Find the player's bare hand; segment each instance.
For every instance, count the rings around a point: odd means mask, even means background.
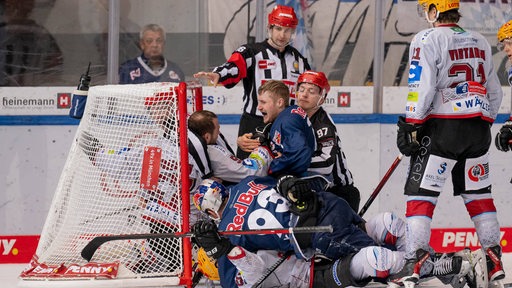
[[[240,136],[237,139],[237,146],[243,151],[247,152],[251,152],[255,149],[260,145],[260,143],[258,139],[252,139],[252,133],[247,133]]]
[[[218,73],[212,72],[206,72],[202,71],[197,73],[196,73],[192,76],[195,78],[204,78],[209,80],[213,85],[215,88],[218,84],[218,82],[220,78],[220,76]]]

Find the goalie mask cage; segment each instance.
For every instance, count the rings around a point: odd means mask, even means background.
[[[111,241],[100,246],[89,263],[81,257],[81,249],[94,237],[103,235],[147,233],[189,232],[190,199],[188,169],[187,129],[186,122],[188,110],[202,109],[202,91],[200,85],[166,83],[151,83],[134,85],[109,85],[92,87],[88,94],[87,105],[61,175],[41,236],[36,252],[28,268],[21,273],[19,287],[133,287],[161,285],[170,286],[190,286],[192,270],[190,238],[151,239]],[[196,104],[192,109],[188,109],[187,102]]]

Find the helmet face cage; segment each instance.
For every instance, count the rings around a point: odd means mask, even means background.
[[[327,78],[323,72],[307,71],[302,74],[299,77],[297,81],[297,87],[296,91],[298,91],[300,84],[304,83],[308,83],[313,84],[319,87],[321,91],[322,96],[326,96],[330,90],[330,86],[328,82]]]
[[[228,193],[224,185],[214,180],[210,179],[204,179],[197,189],[193,197],[193,202],[197,209],[204,212],[208,209],[213,211],[217,213],[224,199],[228,197]]]
[[[295,29],[298,24],[298,19],[292,7],[280,5],[276,5],[273,9],[268,16],[268,25],[271,26],[276,25],[284,27],[289,27]]]

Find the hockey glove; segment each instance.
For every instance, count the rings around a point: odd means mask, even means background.
[[[192,232],[194,235],[195,241],[198,245],[204,249],[207,255],[215,259],[217,259],[224,255],[228,254],[235,246],[226,238],[220,236],[218,232],[216,224],[212,221],[208,220],[203,220],[196,222],[192,228]]]
[[[409,156],[415,153],[419,150],[420,146],[416,138],[416,134],[420,127],[417,125],[406,123],[404,117],[400,116],[397,124],[398,128],[397,135],[397,146],[400,152],[405,156]]]
[[[277,184],[277,189],[279,194],[286,198],[293,203],[306,202],[310,200],[314,194],[314,193],[309,184],[306,180],[299,179],[294,176],[290,175],[284,175],[279,178]]]
[[[505,122],[505,124],[504,124],[496,135],[495,140],[495,144],[498,150],[505,152],[506,152],[512,149],[512,142],[511,144],[512,136],[512,120],[511,122],[510,120]]]
[[[258,163],[260,168],[263,167],[269,167],[274,158],[272,153],[271,152],[268,147],[264,146],[260,146],[253,151],[252,151],[248,158],[256,160]]]
[[[251,138],[254,139],[258,139],[261,145],[263,146],[270,147],[270,143],[269,134],[272,123],[269,123],[264,126],[257,127]]]

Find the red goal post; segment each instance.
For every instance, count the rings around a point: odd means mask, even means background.
[[[156,285],[190,286],[192,278],[192,258],[190,238],[127,240],[109,242],[99,248],[89,263],[81,257],[81,250],[95,236],[124,234],[189,232],[190,205],[187,124],[187,118],[191,111],[202,109],[202,86],[198,83],[154,83],[131,85],[110,85],[90,87],[85,112],[79,125],[55,193],[36,252],[29,266],[21,274],[20,287],[79,287],[149,286]]]

